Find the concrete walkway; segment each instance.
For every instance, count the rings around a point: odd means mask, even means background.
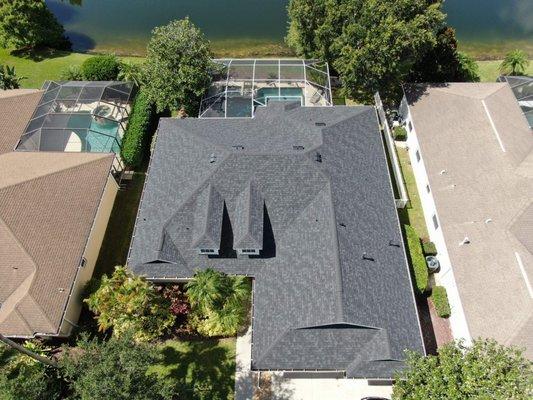
[[[252,331],[250,326],[244,335],[238,335],[236,342],[236,363],[235,386],[235,400],[252,400],[253,394],[253,374],[251,371],[251,341]]]

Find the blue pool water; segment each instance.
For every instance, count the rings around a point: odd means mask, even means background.
[[[257,94],[255,98],[259,103],[266,105],[267,100],[282,101],[296,101],[303,98],[303,93],[301,88],[262,88],[257,90]]]
[[[118,136],[118,125],[110,121],[103,124],[93,121],[86,135],[86,151],[95,152],[112,152],[119,153],[119,147],[118,142],[120,139]]]

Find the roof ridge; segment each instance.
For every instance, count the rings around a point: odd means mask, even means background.
[[[0,193],[4,191],[4,189],[10,188],[31,182],[47,177],[53,176],[58,174],[64,172],[87,165],[93,163],[100,161],[112,155],[112,153],[99,153],[103,155],[92,160],[89,160],[54,171],[47,173],[43,175],[36,176],[22,181],[9,184],[0,188]],[[42,153],[40,152],[25,152],[25,154],[38,153]],[[77,154],[79,153],[59,153],[62,154]],[[99,154],[97,153],[90,153],[93,154]],[[83,152],[79,154],[84,154]]]
[[[44,91],[39,89],[35,89],[35,91],[27,92],[23,93],[15,94],[11,96],[6,96],[4,97],[0,96],[0,101],[3,100],[13,99],[16,98],[20,97],[33,95],[37,94],[41,94],[41,98],[43,93],[44,95]],[[21,89],[24,90],[31,90],[29,89]],[[13,89],[16,90],[20,90],[18,89]]]
[[[35,267],[37,267],[37,265],[32,257],[22,243],[14,233],[9,226],[5,220],[0,216],[0,224],[4,224],[3,225],[11,235],[11,236],[16,242],[23,251],[26,256],[30,259]]]
[[[495,82],[477,82],[477,84],[491,84],[499,85],[493,91],[485,95],[481,96],[471,95],[460,93],[453,92],[453,87],[447,86],[452,90],[446,91],[443,87],[437,86],[429,87],[441,93],[457,96],[473,100],[477,100],[481,101],[486,99],[501,90],[505,87],[505,83]],[[458,83],[468,83],[466,82],[455,82]]]
[[[51,331],[54,331],[54,325],[46,314],[41,306],[30,293],[31,287],[30,285],[30,288],[28,292],[15,307],[18,311],[18,304],[23,301],[25,297],[28,297],[38,309],[38,310],[43,317],[44,317],[45,321],[49,326]],[[20,313],[21,317],[25,320],[25,317]],[[63,319],[63,315],[61,318],[60,324],[61,326],[61,322]],[[67,300],[68,302],[68,297]]]

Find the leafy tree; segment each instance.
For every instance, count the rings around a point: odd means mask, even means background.
[[[94,338],[90,339],[85,335],[81,337],[75,348],[64,348],[65,355],[60,362],[61,370],[70,384],[76,398],[84,400],[100,399],[149,400],[172,399],[174,390],[169,380],[160,379],[147,371],[151,366],[162,361],[162,356],[153,345],[136,343],[131,333],[126,333],[119,338],[113,337],[108,341],[101,342]]]
[[[15,67],[10,67],[6,65],[0,65],[0,90],[18,89],[22,80],[26,79],[26,77],[18,77],[15,71]]]
[[[521,400],[531,399],[533,395],[533,370],[532,363],[524,358],[521,352],[515,348],[503,346],[492,340],[476,340],[471,347],[467,347],[460,343],[451,343],[440,348],[438,356],[428,356],[424,357],[417,353],[409,353],[407,361],[408,367],[397,378],[393,390],[393,400],[423,400],[442,399],[457,400],[470,399]]]
[[[118,79],[124,81],[132,82],[139,87],[144,81],[144,72],[143,65],[135,63],[129,62],[121,62],[119,68]]]
[[[85,80],[96,81],[112,81],[117,79],[120,71],[120,63],[115,55],[110,54],[108,55],[100,55],[88,58],[81,64],[81,72]]]
[[[458,79],[459,81],[474,82],[479,82],[480,80],[479,70],[479,66],[473,58],[467,54],[462,52],[458,52],[459,68],[459,72]]]
[[[209,43],[201,32],[187,17],[182,20],[175,20],[164,26],[155,28],[147,48],[146,77],[145,88],[151,100],[157,107],[157,111],[161,112],[168,109],[177,109],[184,108],[188,114],[195,114],[201,97],[210,84],[211,78],[210,72],[212,68],[211,54],[209,48]]]
[[[516,49],[510,52],[506,55],[500,66],[500,73],[504,75],[524,75],[529,63],[528,55],[524,51]]]
[[[61,398],[61,393],[63,389],[63,383],[56,370],[50,366],[42,364],[28,356],[14,351],[5,345],[0,344],[0,400],[15,400],[24,399],[26,400],[57,399]],[[39,351],[38,347],[32,345],[30,341],[24,346],[31,347],[31,351]]]
[[[99,288],[85,300],[91,310],[95,313],[100,331],[104,331],[113,327],[113,335],[120,337],[129,331],[133,331],[133,338],[137,341],[148,341],[162,335],[174,324],[175,318],[169,310],[169,303],[157,293],[153,285],[141,277],[134,276],[124,267],[118,265],[111,277],[104,276]]]
[[[364,102],[371,101],[374,92],[378,90],[385,100],[397,100],[401,94],[401,83],[407,80],[430,81],[462,80],[461,67],[454,31],[445,26],[445,15],[442,11],[442,1],[412,0],[291,0],[288,9],[290,23],[286,41],[299,54],[306,57],[322,59],[329,62],[331,67],[338,73],[342,81],[344,94]]]
[[[207,336],[235,335],[242,329],[247,319],[251,292],[249,280],[243,276],[232,277],[212,269],[208,269],[197,272],[192,280],[187,283],[186,292],[192,307],[192,313],[190,317],[190,323],[198,332]]]
[[[61,49],[69,49],[71,44],[64,34],[64,29],[53,14],[48,8],[44,0],[0,0],[0,44],[5,47],[11,46],[19,50],[29,50],[39,47],[46,46]]]

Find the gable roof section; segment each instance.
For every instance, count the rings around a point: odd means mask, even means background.
[[[507,83],[451,83],[439,85],[409,85],[404,88],[409,108],[439,220],[471,336],[489,336],[501,342],[526,348],[526,354],[533,358],[533,341],[531,336],[517,334],[533,323],[532,295],[527,284],[533,278],[533,257],[531,239],[531,203],[533,199],[533,174],[530,169],[533,151],[533,135]],[[467,245],[459,245],[466,236],[471,242]]]
[[[32,336],[37,333],[56,334],[62,321],[62,315],[94,220],[113,160],[113,155],[106,154],[38,153],[25,153],[11,152],[0,156],[0,213],[0,301],[2,305],[0,312],[0,329],[3,334],[14,336]]]
[[[344,370],[352,377],[391,377],[404,358],[404,349],[424,351],[381,137],[373,107],[319,107],[307,108],[285,103],[271,103],[268,107],[258,108],[254,119],[162,119],[131,247],[127,263],[134,272],[152,278],[190,278],[196,270],[211,267],[230,274],[242,274],[255,277],[252,364],[254,369],[271,369]],[[227,219],[222,228],[221,257],[200,256],[192,247],[197,200],[202,190],[210,184],[215,185],[226,205]],[[244,230],[254,219],[263,220],[261,256],[240,256],[231,251],[241,239],[250,236],[254,242],[261,242],[259,232],[243,235]],[[172,262],[162,263],[154,262],[153,256],[161,246],[161,226],[174,251]],[[246,224],[243,211],[248,200],[249,207],[256,210]],[[375,261],[363,260],[363,252],[373,257]],[[212,153],[216,153],[216,162],[209,162]],[[336,342],[347,345],[335,347]]]
[[[42,95],[42,91],[30,89],[17,89],[13,90],[0,91],[0,154],[13,151],[36,107]]]
[[[256,182],[250,181],[246,186],[245,190],[237,197],[235,213],[234,246],[237,249],[263,249],[264,209],[264,201]]]

